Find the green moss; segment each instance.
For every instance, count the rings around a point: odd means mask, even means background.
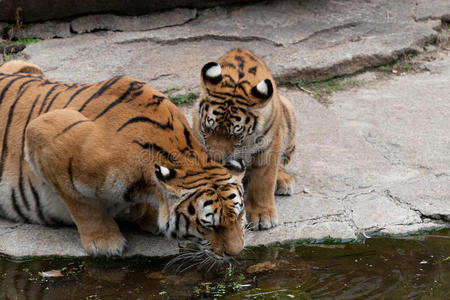
[[[186,104],[194,102],[197,98],[197,96],[193,94],[189,94],[185,95],[181,95],[173,96],[169,96],[169,98],[174,104],[179,105]]]
[[[19,39],[10,43],[10,45],[26,44],[25,45],[36,43],[40,41],[40,39],[34,38],[26,38],[24,39]]]
[[[185,94],[175,95],[173,94],[179,90],[175,89],[174,87],[163,92],[164,94],[168,96],[171,101],[176,105],[180,105],[192,103],[197,99],[197,96],[195,94],[189,93],[191,94]]]

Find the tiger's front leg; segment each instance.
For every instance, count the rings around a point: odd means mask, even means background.
[[[90,255],[120,255],[125,248],[125,240],[113,218],[106,213],[105,206],[107,200],[97,197],[97,192],[102,185],[108,172],[108,152],[104,138],[105,135],[95,123],[86,118],[80,113],[73,110],[66,109],[62,110],[55,110],[44,114],[30,122],[26,132],[27,160],[35,174],[41,181],[49,185],[65,204],[71,215],[78,229],[83,246]]]
[[[276,207],[274,193],[276,185],[279,160],[279,156],[277,153],[271,154],[269,150],[263,155],[258,154],[256,165],[249,169],[248,174],[247,197],[245,202],[247,219],[252,229],[258,230],[265,229],[269,229],[278,225],[277,209]]]

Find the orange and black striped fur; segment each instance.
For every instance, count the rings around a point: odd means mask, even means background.
[[[277,225],[278,221],[274,195],[291,195],[294,189],[295,179],[285,172],[284,166],[289,162],[295,148],[295,137],[296,131],[295,112],[289,100],[278,94],[275,82],[264,62],[248,49],[235,49],[227,53],[216,62],[210,62],[203,67],[201,74],[202,93],[199,98],[193,112],[194,132],[203,143],[209,155],[218,162],[234,157],[243,159],[247,167],[248,184],[246,190],[247,196],[245,201],[246,205],[247,220],[252,224],[254,229],[267,229]]]
[[[69,84],[46,79],[38,67],[22,62],[13,62],[0,66],[0,215],[15,221],[52,225],[76,223],[84,247],[89,254],[115,255],[123,253],[125,241],[114,218],[123,218],[137,221],[145,229],[152,230],[156,228],[173,238],[190,240],[218,258],[239,253],[243,246],[243,192],[241,181],[243,174],[243,164],[238,161],[228,161],[225,167],[209,159],[201,146],[194,137],[183,114],[167,97],[142,82],[126,76],[119,76],[94,84]]]

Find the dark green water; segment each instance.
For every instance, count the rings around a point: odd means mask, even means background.
[[[210,271],[204,270],[188,272],[177,275],[170,273],[160,273],[168,260],[152,260],[145,258],[123,259],[37,259],[20,262],[13,262],[6,259],[0,259],[0,299],[162,299],[205,298],[223,297],[225,299],[440,299],[450,299],[450,229],[420,235],[396,238],[379,237],[368,239],[363,243],[325,244],[308,244],[294,243],[255,248],[248,251],[234,263],[232,275],[226,268]],[[275,264],[274,269],[256,274],[246,273],[248,267],[267,260]],[[64,276],[55,278],[42,278],[38,272],[59,269]]]

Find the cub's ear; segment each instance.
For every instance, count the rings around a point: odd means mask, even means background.
[[[243,160],[239,158],[240,159],[236,159],[232,158],[226,161],[224,166],[229,170],[230,170],[232,174],[241,177],[245,174],[246,168]]]
[[[215,62],[210,62],[206,64],[203,67],[201,72],[203,80],[207,81],[213,84],[217,84],[222,81],[222,70],[219,64]]]
[[[265,79],[252,88],[251,91],[252,96],[259,99],[263,102],[269,99],[273,94],[273,86],[271,80],[267,79]]]
[[[155,169],[155,174],[158,179],[163,182],[166,182],[176,177],[176,171],[173,169],[168,168],[163,166],[160,166],[156,164],[154,165]]]

